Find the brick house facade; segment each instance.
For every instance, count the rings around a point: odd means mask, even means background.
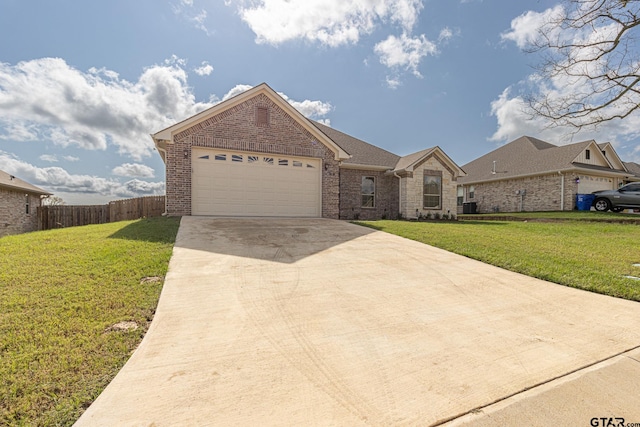
[[[3,171],[0,171],[0,237],[34,231],[38,230],[38,219],[37,210],[41,205],[41,196],[49,195],[51,194]]]
[[[301,165],[308,159],[306,167],[315,168],[319,164],[318,214],[302,215],[338,219],[366,219],[397,218],[399,211],[402,181],[410,180],[409,175],[401,176],[396,173],[396,166],[406,159],[340,132],[303,116],[266,84],[262,84],[151,136],[166,165],[167,214],[172,215],[189,215],[208,211],[199,205],[194,209],[194,203],[206,203],[194,198],[195,180],[200,193],[205,182],[210,182],[212,199],[223,195],[233,200],[237,195],[228,188],[233,187],[245,192],[246,203],[253,202],[252,198],[261,198],[260,192],[249,193],[247,187],[259,187],[260,183],[251,181],[261,178],[246,178],[247,182],[238,187],[212,169],[194,170],[194,148],[198,154],[198,159],[214,159],[207,168],[223,167],[238,180],[244,180],[241,170],[253,173],[247,162],[271,162],[273,174],[280,176],[288,170],[292,181],[286,188],[295,190],[295,170],[290,168],[292,162]],[[436,147],[440,157],[431,157],[429,167],[443,171],[445,177],[442,185],[443,213],[449,208],[450,201],[455,199],[455,186],[450,185],[463,171]],[[363,178],[375,188],[375,194],[363,196]],[[288,200],[285,194],[278,194],[278,189],[268,189],[287,203],[296,201],[292,197]],[[240,205],[237,213],[226,208],[232,215],[249,216]],[[289,216],[285,205],[275,215]],[[215,207],[207,214],[220,215]],[[437,160],[447,158],[444,166]],[[264,175],[265,180],[272,180],[271,175]],[[201,149],[211,149],[210,155]]]
[[[437,213],[440,215],[446,214],[451,215],[456,215],[456,197],[457,179],[460,174],[454,171],[452,167],[447,167],[448,163],[435,153],[429,155],[415,165],[412,172],[403,174],[402,187],[400,193],[403,195],[401,208],[402,216],[406,218],[417,216],[425,216]],[[423,202],[424,194],[423,188],[425,175],[441,176],[442,193],[441,202],[439,208],[431,208],[425,207]]]

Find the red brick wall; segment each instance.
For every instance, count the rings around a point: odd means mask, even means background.
[[[19,192],[3,188],[0,188],[0,237],[8,235],[24,233],[38,230],[38,225],[37,208],[40,207],[41,200],[38,195],[29,195],[29,214],[26,213],[26,197],[24,192]]]
[[[204,121],[176,135],[172,144],[168,144],[166,156],[166,177],[167,212],[171,215],[191,215],[191,150],[192,146],[281,154],[319,158],[323,159],[322,178],[322,217],[339,218],[339,177],[338,164],[332,151],[316,140],[311,133],[265,95],[257,96]],[[257,126],[257,108],[268,108],[269,124]]]
[[[399,179],[382,171],[377,171],[350,169],[342,168],[340,171],[340,219],[360,219],[364,220],[388,218],[389,219],[396,219],[398,214]],[[365,208],[361,207],[361,181],[364,176],[375,178],[375,208]]]

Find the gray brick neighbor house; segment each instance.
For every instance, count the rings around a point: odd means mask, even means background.
[[[616,189],[627,182],[640,181],[640,165],[622,161],[610,143],[599,144],[592,140],[561,146],[557,146],[532,137],[523,136],[461,167],[468,173],[458,180],[458,211],[463,213],[465,204],[473,204],[478,213],[531,211],[557,211],[570,210],[575,209],[577,194],[588,194],[600,190]]]
[[[428,213],[455,214],[457,181],[465,172],[437,146],[402,157],[306,118],[272,89],[264,83],[152,135],[156,147],[166,166],[167,214],[173,215],[320,217],[339,219],[369,219],[409,217]]]
[[[37,209],[41,206],[41,198],[51,194],[12,175],[0,170],[0,237],[13,234],[17,234],[32,231],[36,231],[38,227]]]

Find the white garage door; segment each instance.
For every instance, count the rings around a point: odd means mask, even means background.
[[[193,167],[192,184],[192,215],[321,217],[321,163],[320,159],[258,153],[251,153],[211,149],[194,148],[192,152]]]
[[[610,190],[614,189],[614,184],[612,178],[607,178],[591,176],[579,176],[579,180],[578,186],[577,193],[582,194],[589,194],[595,191],[604,190]]]

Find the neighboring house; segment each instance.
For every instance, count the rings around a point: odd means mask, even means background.
[[[399,213],[406,217],[414,216],[418,213],[456,213],[456,180],[465,173],[438,147],[401,157],[307,118],[264,83],[157,133],[152,138],[166,166],[167,214],[173,215],[320,217],[348,219],[396,218]]]
[[[623,162],[627,170],[635,176],[633,177],[638,179],[637,180],[640,180],[640,164],[633,162]]]
[[[8,235],[38,230],[38,221],[37,210],[41,205],[41,197],[50,195],[51,194],[12,175],[0,170],[0,237]]]
[[[475,204],[478,213],[532,211],[553,211],[572,210],[576,205],[576,195],[581,194],[588,194],[598,190],[615,189],[629,181],[640,181],[640,176],[630,170],[621,160],[610,143],[598,144],[592,140],[561,146],[557,146],[532,137],[523,136],[463,166],[467,174],[458,180],[458,212],[462,211],[464,203]]]

